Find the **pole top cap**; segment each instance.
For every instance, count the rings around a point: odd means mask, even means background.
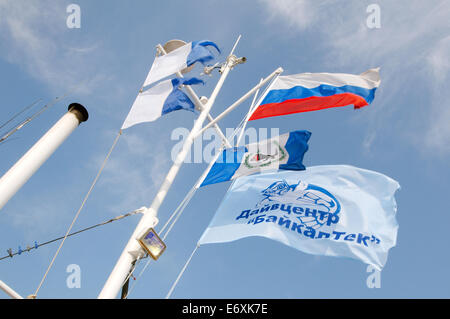
[[[164,51],[166,51],[166,55],[167,54],[187,44],[185,41],[177,39],[174,39],[167,42],[163,45]],[[185,74],[191,71],[194,67],[194,65],[192,65],[182,70],[181,71],[182,74]]]
[[[84,106],[78,103],[71,103],[68,108],[68,111],[74,113],[77,117],[80,122],[84,122],[88,120],[89,116],[88,112]]]

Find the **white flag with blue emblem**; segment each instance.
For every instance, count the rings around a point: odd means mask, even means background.
[[[261,172],[261,171],[278,169],[291,170],[304,170],[303,159],[305,154],[308,149],[308,142],[311,135],[310,131],[300,130],[285,134],[266,140],[240,147],[230,148],[224,150],[211,168],[200,186],[223,182],[235,179],[239,177]]]
[[[248,176],[237,179],[229,190],[208,227],[199,240],[199,244],[228,242],[251,236],[260,236],[276,240],[306,253],[330,256],[347,257],[360,260],[381,270],[387,260],[389,249],[396,245],[398,225],[395,217],[397,208],[394,196],[400,186],[396,181],[380,173],[345,165],[307,167],[305,171],[281,171]]]
[[[180,85],[190,85],[202,83],[204,82],[196,78],[174,78],[174,79],[161,82],[147,90],[139,93],[132,107],[123,124],[121,129],[125,129],[139,123],[154,121],[163,115],[173,111],[183,109],[195,112],[195,107],[193,103],[181,89]]]
[[[186,44],[165,55],[156,57],[149,73],[144,83],[144,87],[182,70],[198,62],[204,63],[214,59],[214,56],[207,47],[212,46],[220,53],[218,46],[213,42],[205,40],[200,41],[195,41]]]

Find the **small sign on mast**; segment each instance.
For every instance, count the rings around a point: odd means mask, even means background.
[[[155,260],[159,258],[166,248],[166,244],[162,241],[153,228],[151,228],[147,231],[146,231],[142,237],[137,240],[140,244],[151,257]]]

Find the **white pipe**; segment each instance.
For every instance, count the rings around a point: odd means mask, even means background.
[[[258,89],[255,93],[253,100],[249,108],[249,110],[246,116],[238,137],[236,142],[235,146],[238,147],[241,140],[243,136],[246,126],[251,115],[254,107],[255,105],[256,99],[259,93],[260,88],[258,88]],[[262,77],[260,83],[260,85],[263,80]]]
[[[164,200],[174,180],[190,149],[197,134],[201,129],[203,124],[207,117],[224,82],[235,62],[235,57],[230,54],[225,65],[221,76],[207,103],[205,105],[183,145],[182,149],[178,154],[173,165],[169,171],[150,207],[144,214],[128,242],[115,266],[98,297],[100,299],[112,299],[116,297],[123,285],[129,273],[132,266],[132,262],[143,252],[137,239],[150,227],[154,227],[158,221],[157,216],[158,209]]]
[[[203,109],[204,106],[194,91],[190,86],[186,86],[188,93],[194,100],[195,104],[199,106],[200,110],[204,110]],[[232,147],[232,146],[220,128],[216,122],[214,125],[214,128],[221,138],[223,142],[228,147]],[[207,117],[210,122],[214,120],[214,119],[208,112],[208,117]]]
[[[69,111],[26,153],[22,157],[9,171],[4,174],[0,180],[0,209],[4,206],[41,166],[54,152],[64,141],[80,124],[88,119],[88,114],[85,108],[78,103],[74,103],[69,106]]]
[[[195,186],[196,189],[200,188],[200,186],[206,177],[210,170],[217,160],[220,155],[222,154],[224,147],[223,143],[221,147],[218,151],[214,156],[214,157],[205,170],[202,174]],[[257,96],[258,96],[259,88],[258,89],[255,94],[252,102],[249,108],[249,110],[244,121],[240,130],[240,133],[237,139],[235,146],[238,147],[243,135],[246,126],[253,110]],[[260,85],[263,80],[264,79],[260,79]]]
[[[12,298],[15,299],[25,299],[21,296],[10,287],[2,281],[0,279],[0,289],[1,289],[8,295]]]
[[[245,101],[247,99],[255,92],[269,81],[275,76],[278,75],[283,72],[283,69],[280,67],[271,74],[261,82],[249,91],[243,96],[238,100],[230,106],[206,126],[200,130],[196,136],[196,137],[202,134],[202,133],[213,125],[214,125],[223,118],[230,112],[235,108]]]

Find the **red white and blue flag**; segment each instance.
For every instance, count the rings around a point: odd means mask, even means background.
[[[252,114],[249,120],[253,120],[276,116],[319,110],[327,108],[338,107],[350,105],[354,105],[355,109],[363,107],[369,104],[373,101],[376,90],[380,83],[379,68],[371,69],[359,75],[334,73],[305,73],[283,76],[279,76],[271,85]]]

